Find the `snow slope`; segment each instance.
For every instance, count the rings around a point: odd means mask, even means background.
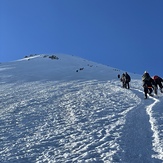
[[[56,54],[59,59],[50,59],[44,55],[36,55],[13,62],[0,64],[0,131],[0,162],[5,163],[94,163],[163,163],[163,96],[160,92],[158,97],[151,97],[146,100],[144,98],[141,80],[141,76],[129,73],[132,79],[130,90],[123,89],[117,75],[124,72],[111,67],[99,64],[76,57],[68,55]]]

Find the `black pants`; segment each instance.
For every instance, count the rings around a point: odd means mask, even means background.
[[[127,89],[131,89],[130,88],[129,82],[122,82],[122,87]]]
[[[148,92],[149,95],[150,94],[152,93],[153,89],[150,87],[144,87],[144,92],[146,97]]]

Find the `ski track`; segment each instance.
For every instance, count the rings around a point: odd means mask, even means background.
[[[140,90],[140,83],[135,80],[133,83],[133,89],[127,90],[119,87],[120,81],[99,81],[95,80],[85,81],[74,81],[68,82],[36,82],[8,84],[2,84],[0,92],[0,127],[1,131],[0,136],[0,159],[2,163],[23,162],[33,162],[42,163],[40,162],[57,163],[62,162],[67,163],[74,162],[84,163],[88,162],[109,163],[114,163],[118,162],[127,163],[139,163],[135,161],[143,160],[141,156],[147,156],[146,162],[151,157],[153,157],[153,162],[163,160],[163,132],[163,127],[159,121],[163,121],[163,113],[158,109],[155,110],[156,104],[161,106],[159,99],[151,98],[147,101],[142,100],[143,94]],[[141,140],[142,136],[146,138],[142,139],[147,142],[150,149],[146,152],[142,151],[147,147],[140,146],[136,146],[137,140]],[[133,124],[138,130],[140,135],[132,138],[134,130],[130,128]],[[145,124],[139,129],[141,125],[139,120]],[[132,143],[137,147],[131,149]],[[129,138],[136,142],[131,142],[126,138]],[[148,128],[143,131],[143,127]],[[146,132],[149,134],[145,136]]]

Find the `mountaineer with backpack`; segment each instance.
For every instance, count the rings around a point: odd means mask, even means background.
[[[125,74],[126,78],[126,88],[129,89],[130,89],[130,85],[129,84],[131,80],[131,79],[130,75],[126,72]]]
[[[155,88],[155,83],[153,79],[152,79],[147,71],[145,71],[142,77],[143,85],[144,89],[145,99],[147,99],[147,93],[151,96],[152,96],[153,88]]]
[[[155,94],[157,95],[158,86],[160,88],[160,92],[163,93],[163,84],[162,86],[163,79],[160,77],[156,75],[152,77],[154,78],[153,79],[155,83]]]

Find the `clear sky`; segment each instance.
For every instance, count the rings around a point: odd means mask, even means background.
[[[163,0],[0,0],[0,62],[6,62],[20,59],[29,54],[42,54],[61,53],[73,55],[120,69],[141,74],[146,70],[152,75],[158,74],[163,78]]]

